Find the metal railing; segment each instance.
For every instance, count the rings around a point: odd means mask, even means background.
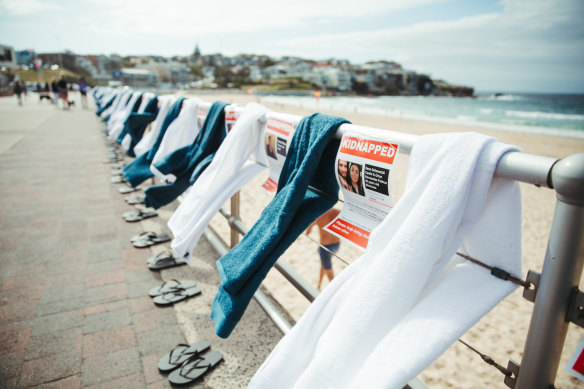
[[[527,281],[532,287],[524,289],[524,297],[535,303],[527,336],[521,365],[510,360],[504,382],[511,388],[528,389],[553,387],[569,323],[584,326],[584,294],[577,290],[584,264],[584,153],[570,156],[561,160],[520,152],[509,152],[501,158],[495,171],[495,176],[556,190],[557,198],[554,216],[541,275],[530,270]],[[419,136],[349,124],[343,124],[335,135],[338,139],[348,132],[383,138],[399,144],[399,152],[409,154]],[[298,273],[284,260],[280,258],[274,266],[297,290],[311,302],[318,296],[318,290]],[[239,217],[239,192],[231,200],[231,213],[221,208],[221,213],[229,223],[231,231],[231,248],[239,241],[239,234],[245,235],[247,229]],[[285,335],[290,330],[291,325],[265,295],[259,289],[254,296],[256,300]],[[229,248],[209,226],[205,235],[222,256]],[[416,380],[409,383],[409,387],[421,387],[420,382]]]
[[[512,361],[508,364],[505,382],[509,387],[520,389],[553,388],[569,324],[570,322],[584,328],[584,294],[578,288],[584,264],[584,153],[572,155],[561,160],[519,152],[509,152],[501,158],[495,171],[496,176],[555,190],[557,199],[541,275],[529,270],[527,281],[531,286],[524,289],[523,297],[535,303],[520,365]],[[344,124],[339,129],[335,137],[340,138],[348,132],[387,139],[394,143],[398,143],[400,152],[409,154],[419,137],[415,135],[348,124]],[[295,288],[311,302],[319,295],[317,289],[301,276],[285,260],[279,259],[275,267]],[[230,226],[231,248],[238,243],[240,234],[244,235],[248,231],[239,217],[239,192],[231,200],[231,214],[223,209],[219,212],[226,218]],[[262,291],[258,290],[254,297],[281,331],[286,334],[293,326]],[[204,235],[221,256],[230,249],[227,245],[209,226]],[[419,381],[415,380],[408,384],[413,388],[421,387]]]

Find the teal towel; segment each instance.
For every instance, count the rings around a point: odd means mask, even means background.
[[[153,175],[150,169],[150,166],[155,155],[160,145],[168,127],[178,116],[182,107],[183,98],[179,98],[170,108],[165,117],[161,127],[160,132],[152,148],[147,152],[134,159],[133,161],[123,168],[122,173],[133,188],[147,179],[152,177]]]
[[[177,150],[155,165],[158,170],[164,174],[173,174],[176,178],[175,182],[164,185],[152,186],[145,191],[145,205],[156,209],[170,203],[183,193],[194,182],[198,176],[210,163],[226,135],[224,109],[228,104],[224,102],[218,101],[212,104],[201,129],[193,144]]]
[[[128,103],[132,95],[132,93],[126,93],[126,94],[120,97],[120,98],[115,105],[111,105],[113,106],[113,112],[115,112],[118,108],[123,107],[125,107]],[[105,122],[109,122],[112,113],[111,113],[105,118]]]
[[[118,136],[117,140],[116,138],[116,143],[121,144],[121,143],[125,136],[128,132],[127,126],[127,122],[132,113],[136,113],[138,110],[142,100],[143,94],[140,94],[131,109],[130,112],[124,122],[122,130]]]
[[[336,180],[334,163],[340,140],[332,139],[340,125],[348,122],[344,119],[317,113],[302,119],[294,135],[279,179],[277,194],[264,210],[260,218],[238,245],[216,262],[222,281],[215,297],[211,316],[215,323],[215,330],[217,335],[224,338],[228,337],[242,316],[253,295],[268,272],[281,255],[298,236],[315,220],[335,204],[339,189]],[[317,188],[329,196],[308,189],[309,185]]]
[[[148,124],[154,121],[158,112],[158,96],[154,96],[148,103],[145,108],[143,113],[131,113],[126,121],[125,126],[126,133],[130,135],[131,139],[131,143],[129,148],[126,153],[128,155],[135,158],[134,148],[142,138]]]
[[[99,105],[99,106],[96,112],[96,115],[99,116],[101,115],[103,111],[110,107],[115,99],[116,96],[112,96],[104,105]]]

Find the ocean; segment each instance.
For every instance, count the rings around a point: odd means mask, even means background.
[[[358,112],[412,119],[456,123],[516,132],[535,133],[584,139],[584,95],[527,94],[521,93],[498,94],[488,93],[479,93],[476,98],[467,98],[412,96],[408,97],[396,96],[366,97],[321,97],[317,107],[315,98],[311,96],[269,96],[265,98],[271,102],[289,104],[307,108],[335,110],[342,116],[342,112]]]

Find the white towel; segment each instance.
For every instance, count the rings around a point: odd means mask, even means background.
[[[225,201],[235,193],[247,182],[267,166],[264,142],[263,125],[258,121],[268,110],[263,105],[249,102],[218,150],[211,163],[195,182],[181,204],[173,214],[168,223],[174,237],[171,245],[177,254],[188,260],[193,249],[207,225]]]
[[[134,90],[127,89],[122,92],[122,95],[115,106],[112,107],[112,111],[107,122],[108,136],[113,132],[115,128],[119,126],[119,122],[127,105],[128,105],[130,100],[134,94]]]
[[[185,146],[191,145],[200,131],[197,122],[197,117],[198,107],[201,101],[197,98],[190,98],[183,101],[183,106],[177,118],[170,124],[165,133],[161,143],[150,165],[150,169],[153,174],[163,182],[174,182],[177,178],[172,174],[166,175],[159,171],[154,165],[158,162],[162,160],[173,152]]]
[[[117,90],[113,92],[115,95],[114,102],[113,100],[112,104],[101,113],[100,117],[104,119],[110,117],[116,110],[124,96],[126,96],[127,91],[125,91]],[[107,124],[106,122],[106,126],[107,128]]]
[[[492,266],[497,266],[517,276],[521,276],[521,218],[519,185],[515,182],[492,176],[500,156],[514,148],[480,134],[454,133],[421,136],[412,151],[405,193],[390,214],[373,232],[365,254],[344,270],[314,302],[296,325],[280,342],[252,379],[249,388],[401,388],[439,356],[459,337],[516,287],[513,283],[495,278],[489,271],[454,255],[458,250]]]
[[[115,141],[118,138],[124,127],[125,122],[131,113],[133,107],[142,94],[143,93],[137,91],[133,93],[128,102],[124,107],[111,116],[107,126],[111,125],[110,129],[109,127],[108,139]]]
[[[161,129],[161,127],[167,114],[169,109],[176,100],[176,98],[172,95],[165,95],[159,97],[159,111],[156,118],[152,124],[151,130],[145,135],[143,137],[134,148],[134,152],[137,157],[141,155],[150,150],[156,141]]]
[[[156,96],[154,93],[150,92],[145,92],[142,96],[141,104],[136,112],[140,114],[144,113],[145,110],[151,100]]]
[[[146,92],[142,95],[142,99],[139,107],[137,111],[135,111],[139,114],[145,113],[144,112],[148,104],[155,96],[155,94],[151,92]],[[131,136],[128,132],[124,137],[121,143],[122,148],[126,151],[128,151],[131,146],[132,138]]]

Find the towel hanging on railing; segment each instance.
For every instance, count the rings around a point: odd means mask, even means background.
[[[157,137],[153,145],[149,151],[136,158],[122,170],[123,176],[127,179],[131,186],[135,187],[147,179],[152,177],[153,175],[150,169],[150,164],[160,145],[166,131],[169,126],[179,115],[184,98],[178,98],[170,108],[165,116]]]
[[[177,99],[172,95],[164,95],[158,97],[158,112],[156,118],[152,123],[151,130],[146,134],[145,134],[134,148],[134,152],[137,157],[148,152],[152,148],[156,141],[160,132],[163,123],[170,108]]]
[[[321,114],[314,114],[302,119],[293,137],[278,183],[278,190],[274,198],[263,211],[260,218],[237,246],[217,261],[217,266],[222,280],[213,303],[213,310],[211,316],[215,323],[215,332],[222,337],[228,337],[242,316],[253,295],[268,272],[280,256],[297,237],[316,219],[335,204],[335,200],[308,189],[309,185],[317,186],[330,195],[336,197],[339,189],[334,174],[334,160],[340,142],[333,138],[340,125],[347,122],[345,119]]]
[[[157,151],[152,160],[150,167],[151,173],[163,182],[167,181],[165,175],[156,169],[155,164],[161,162],[166,157],[175,151],[186,146],[191,146],[199,133],[200,129],[197,123],[197,113],[200,102],[198,98],[188,98],[183,102],[183,106],[179,115],[171,124],[168,128]]]
[[[122,147],[126,150],[126,154],[132,157],[135,157],[134,148],[139,142],[142,139],[144,132],[149,124],[154,121],[158,113],[158,95],[150,96],[144,95],[142,105],[136,113],[131,113],[125,123],[123,132],[126,132],[125,138],[122,142]],[[145,103],[143,102],[147,99],[149,100]]]
[[[117,109],[116,112],[112,113],[107,125],[108,131],[108,139],[111,140],[116,141],[120,134],[123,128],[125,121],[134,108],[137,109],[136,103],[141,97],[142,93],[136,91],[130,93],[128,100],[124,104],[120,104]]]
[[[211,107],[200,131],[192,145],[186,146],[175,151],[154,167],[166,177],[174,177],[174,181],[168,184],[153,186],[145,190],[145,203],[147,207],[159,208],[173,201],[185,191],[192,184],[211,162],[226,135],[224,110],[228,103],[217,101]]]
[[[262,104],[250,103],[245,108],[220,147],[208,168],[201,174],[170,219],[168,225],[174,236],[172,247],[179,256],[184,257],[187,262],[193,249],[209,222],[225,201],[241,188],[247,182],[267,166],[263,132],[265,124],[258,122],[268,110]]]
[[[125,118],[121,118],[122,127],[117,136],[115,140],[116,143],[121,144],[123,140],[127,134],[127,130],[126,125],[128,119],[133,113],[137,113],[142,103],[143,95],[141,92],[135,92],[128,106],[124,111]]]
[[[516,182],[492,177],[500,156],[514,149],[482,134],[454,133],[422,136],[415,144],[412,153],[405,192],[392,211],[373,232],[365,254],[341,272],[313,303],[294,327],[279,343],[252,379],[249,388],[277,387],[282,388],[401,388],[425,368],[495,305],[515,289],[516,285],[491,276],[490,272],[455,255],[458,250],[494,266],[504,268],[514,274],[521,274],[521,206],[519,186]]]

